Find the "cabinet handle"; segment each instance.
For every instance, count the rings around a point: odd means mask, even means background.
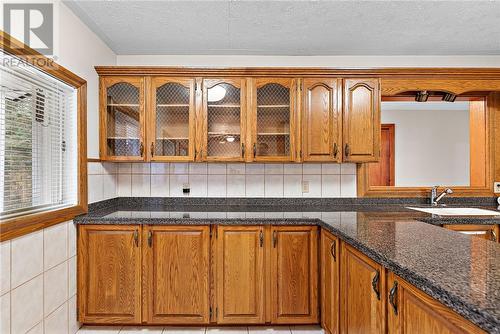
[[[244,158],[245,156],[245,145],[243,142],[241,145],[241,157]]]
[[[136,247],[138,247],[139,240],[138,239],[138,232],[139,231],[135,230],[133,236]]]
[[[337,158],[338,152],[338,144],[336,143],[334,143],[333,150],[333,157],[336,158]]]
[[[153,234],[151,230],[149,230],[148,233],[148,246],[151,247],[152,247],[152,236]]]
[[[260,247],[263,247],[264,241],[264,236],[263,231],[260,231],[259,241],[260,243]]]
[[[490,229],[491,239],[493,241],[498,241],[497,235],[495,231],[492,229],[491,231]]]
[[[144,145],[141,141],[140,146],[140,156],[142,157],[144,154]]]
[[[330,251],[333,258],[336,263],[336,240],[333,240],[332,243]]]
[[[348,143],[346,143],[345,146],[345,155],[347,158],[350,154],[350,148]]]
[[[155,156],[154,155],[154,142],[152,142],[150,148],[151,157]]]
[[[256,147],[256,143],[254,143],[253,146],[253,156],[255,159],[257,151]]]
[[[398,282],[396,281],[394,281],[393,286],[390,291],[389,294],[389,301],[393,309],[394,314],[397,315],[398,313],[398,311],[396,299],[398,287]]]
[[[277,244],[277,231],[273,231],[273,248],[276,248]]]
[[[372,288],[373,290],[376,294],[378,300],[380,300],[379,282],[380,276],[380,272],[381,271],[377,270],[375,275],[372,281]]]

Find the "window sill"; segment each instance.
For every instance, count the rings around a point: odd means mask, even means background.
[[[78,205],[72,207],[50,211],[41,212],[37,213],[20,216],[13,218],[0,221],[0,242],[19,237],[45,228],[59,223],[71,220],[76,216],[87,212],[86,208],[82,205]]]

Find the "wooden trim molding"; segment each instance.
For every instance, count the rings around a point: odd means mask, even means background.
[[[473,79],[476,82],[483,83],[486,88],[500,84],[500,68],[361,68],[341,68],[285,67],[246,67],[230,68],[176,67],[148,66],[96,66],[95,69],[100,76],[121,76],[125,75],[142,76],[189,76],[236,77],[309,77],[374,77],[378,77],[382,78],[382,86],[388,85],[384,78],[395,79],[401,84],[401,79],[419,79],[442,81],[446,79],[464,79],[462,85],[467,84],[465,79]],[[494,83],[490,80],[499,80],[499,83]]]
[[[25,45],[8,34],[0,30],[0,48],[7,53],[12,55],[26,62],[57,79],[73,87],[77,90],[77,134],[78,164],[78,201],[76,205],[68,208],[61,209],[20,216],[0,221],[0,242],[14,238],[66,221],[73,219],[75,216],[86,213],[88,209],[87,174],[87,87],[86,81],[57,63]]]

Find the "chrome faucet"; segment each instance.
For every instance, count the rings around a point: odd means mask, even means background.
[[[453,192],[450,188],[446,188],[440,195],[437,195],[437,193],[439,186],[435,186],[431,188],[430,203],[433,206],[437,206],[440,200],[444,197],[449,194],[453,194]]]

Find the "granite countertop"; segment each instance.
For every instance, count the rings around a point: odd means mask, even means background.
[[[297,200],[256,200],[252,201],[204,200],[181,200],[121,198],[102,202],[92,205],[89,214],[74,218],[76,224],[262,224],[288,225],[309,224],[323,227],[385,267],[452,309],[488,332],[500,334],[500,244],[441,228],[441,224],[500,224],[500,216],[462,217],[442,217],[407,209],[406,206],[418,206],[426,203],[414,203],[404,200],[395,203],[383,200],[368,202],[359,201]],[[450,203],[462,206],[471,206],[497,210],[492,201],[477,201],[472,205],[464,203]]]

